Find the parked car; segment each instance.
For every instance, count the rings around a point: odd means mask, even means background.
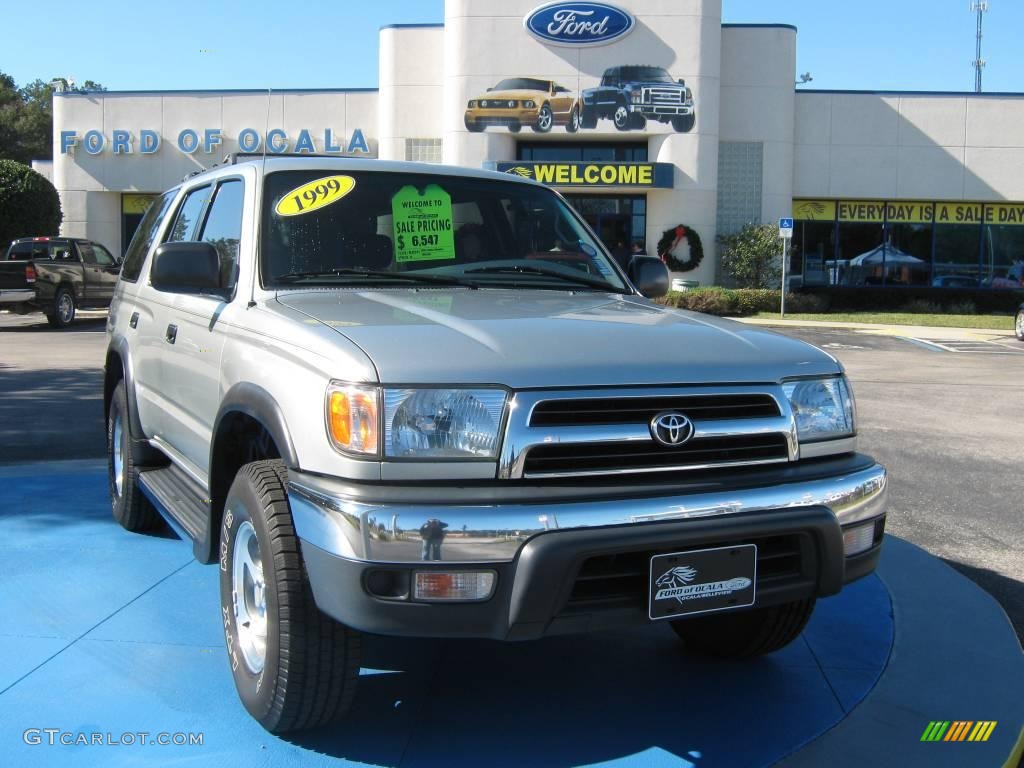
[[[150,206],[128,250],[110,314],[104,379],[110,495],[114,518],[129,531],[146,530],[164,516],[191,544],[198,560],[219,566],[220,618],[237,693],[251,715],[273,733],[317,726],[339,718],[354,699],[362,635],[518,640],[665,621],[692,652],[742,659],[776,651],[799,637],[819,598],[874,570],[885,530],[886,470],[857,451],[852,393],[838,361],[812,346],[756,327],[671,309],[648,300],[668,291],[668,271],[658,258],[637,256],[622,271],[577,213],[553,189],[513,175],[434,165],[317,157],[270,157],[230,163],[189,178]]]
[[[932,287],[949,288],[978,288],[978,280],[974,277],[966,275],[941,275],[933,278],[931,283]]]
[[[42,311],[53,328],[65,328],[73,322],[78,308],[104,308],[110,305],[120,268],[118,261],[103,245],[87,239],[54,237],[32,237],[13,240],[0,264],[0,308],[19,314]]]
[[[1017,263],[1012,265],[1007,269],[999,274],[994,274],[988,284],[990,287],[998,289],[1020,290],[1024,285],[1024,263]]]
[[[511,132],[517,132],[524,126],[529,126],[537,133],[547,133],[556,125],[564,125],[568,133],[576,133],[580,124],[580,111],[577,98],[570,90],[552,81],[532,78],[509,78],[501,81],[484,95],[468,102],[464,118],[466,129],[472,132],[481,132],[488,126],[506,126]]]
[[[1017,312],[1015,318],[1015,334],[1018,340],[1024,341],[1024,303],[1022,303]]]
[[[678,132],[689,132],[695,124],[695,108],[691,90],[682,79],[674,80],[664,68],[653,66],[615,66],[605,70],[599,87],[582,90],[581,128],[595,128],[598,120],[604,118],[611,119],[618,130],[643,129],[648,119],[670,124]]]

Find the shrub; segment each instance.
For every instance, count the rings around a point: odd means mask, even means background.
[[[942,312],[942,306],[938,303],[922,299],[913,299],[899,307],[900,312],[915,314],[936,314]]]
[[[973,315],[977,314],[977,307],[974,301],[969,300],[955,300],[948,303],[947,310],[949,314],[960,315]]]
[[[829,311],[829,303],[826,297],[808,293],[789,293],[786,298],[786,308],[787,312],[812,314],[825,313]]]
[[[772,288],[779,285],[781,276],[781,250],[777,227],[767,224],[761,225],[747,224],[736,234],[721,236],[717,239],[723,248],[721,264],[724,273],[728,275],[742,288]]]
[[[693,311],[722,316],[729,315],[735,315],[739,313],[737,299],[734,291],[728,289],[716,287],[706,287],[671,294],[669,304],[678,308]]]
[[[62,220],[59,196],[53,185],[43,176],[28,166],[11,160],[0,160],[0,249],[6,250],[6,246],[13,240],[20,237],[39,235],[56,235]]]

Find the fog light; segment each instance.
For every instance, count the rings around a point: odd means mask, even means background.
[[[445,601],[477,601],[489,598],[494,586],[496,574],[491,571],[474,572],[470,571],[449,572],[433,571],[417,571],[415,575],[414,588],[414,598],[418,600]]]
[[[866,524],[851,527],[843,531],[844,553],[847,557],[859,554],[866,551],[871,548],[874,538],[874,531],[875,525],[873,522]]]

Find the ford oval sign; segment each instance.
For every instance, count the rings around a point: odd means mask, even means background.
[[[574,46],[600,45],[609,43],[626,35],[634,28],[635,20],[631,14],[614,6],[602,3],[584,2],[557,2],[538,7],[524,19],[524,25],[529,32],[543,42],[559,45]]]

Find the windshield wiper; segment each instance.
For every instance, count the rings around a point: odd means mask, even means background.
[[[279,283],[292,283],[305,279],[328,278],[338,276],[358,276],[387,281],[400,281],[413,282],[452,286],[463,286],[474,290],[480,288],[476,282],[454,277],[435,275],[428,275],[406,272],[402,273],[356,268],[336,268],[338,269],[290,273],[273,278]]]
[[[509,264],[505,265],[484,266],[463,270],[466,274],[489,273],[500,273],[538,275],[557,278],[567,283],[618,293],[624,293],[624,291],[601,279],[584,276],[569,275],[557,270],[534,265],[520,265]]]

